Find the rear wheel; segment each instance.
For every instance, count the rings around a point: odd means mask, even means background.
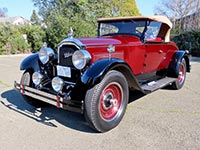
[[[87,91],[85,99],[85,117],[91,127],[100,132],[105,132],[110,130],[117,126],[119,124],[123,117],[127,106],[128,100],[128,96],[129,92],[127,80],[126,79],[122,73],[112,70],[114,71],[109,71],[101,82],[89,90]]]
[[[180,64],[179,69],[179,74],[177,80],[178,81],[176,81],[172,84],[172,88],[175,89],[181,89],[183,86],[185,82],[186,76],[186,62],[184,58],[183,58]]]
[[[33,87],[32,76],[33,72],[30,70],[28,70],[24,72],[22,76],[20,84],[31,87]],[[43,102],[28,96],[24,95],[22,95],[25,101],[32,106],[38,108],[45,106],[46,103]]]

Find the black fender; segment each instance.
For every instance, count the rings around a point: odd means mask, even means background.
[[[108,59],[110,58],[104,58],[106,59],[102,59],[95,62],[90,66],[87,69],[84,73],[81,78],[82,83],[90,87],[92,87],[100,82],[104,77],[109,70],[116,70],[122,73],[126,78],[128,82],[130,88],[133,88],[142,91],[142,90],[132,70],[127,63],[122,60],[114,58]]]
[[[24,59],[21,63],[20,68],[20,70],[24,70],[33,69],[35,71],[36,71],[40,70],[39,63],[39,58],[38,53],[33,53],[35,54],[32,54]]]
[[[178,50],[173,56],[168,68],[167,76],[172,77],[173,77],[177,78],[179,74],[179,70],[180,64],[182,59],[184,58],[186,62],[186,71],[189,72],[190,72],[190,64],[189,55],[189,51],[185,50]]]

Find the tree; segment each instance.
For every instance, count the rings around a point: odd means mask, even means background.
[[[79,19],[87,21],[95,20],[100,17],[124,16],[140,15],[138,8],[137,8],[135,0],[33,0],[35,7],[36,5],[39,9],[39,14],[46,23],[52,20],[56,15],[60,15],[67,18],[72,19]]]
[[[37,24],[37,26],[40,22],[40,20],[35,10],[33,10],[30,20],[32,23],[33,24]]]
[[[181,18],[193,13],[200,7],[198,5],[199,1],[200,0],[162,0],[160,4],[157,6],[155,10],[156,14],[161,14],[166,16],[170,18]]]
[[[8,8],[0,8],[0,17],[6,17],[6,14],[8,10],[6,9]]]
[[[64,38],[66,37],[71,26],[73,28],[75,36],[81,37],[86,36],[95,36],[97,33],[97,21],[96,23],[97,18],[106,17],[121,16],[125,16],[140,15],[136,5],[135,0],[33,0],[35,6],[39,7],[39,14],[46,25],[47,26],[46,31],[47,43],[55,48],[58,43]]]
[[[139,12],[139,11],[136,4],[135,0],[111,0],[110,3],[111,11],[113,14],[113,16],[133,16],[142,15]]]
[[[174,25],[179,26],[177,27],[181,30],[183,30],[183,23],[181,18],[183,18],[196,12],[200,9],[200,0],[162,0],[160,4],[159,5],[155,7],[155,13],[160,15],[164,15],[171,19],[173,21]],[[180,20],[177,22],[178,18]]]

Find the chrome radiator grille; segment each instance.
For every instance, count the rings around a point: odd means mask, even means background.
[[[58,64],[64,66],[73,67],[72,58],[73,53],[77,50],[79,49],[72,45],[61,45],[63,46],[59,47],[58,52],[58,56],[59,54],[58,59]]]

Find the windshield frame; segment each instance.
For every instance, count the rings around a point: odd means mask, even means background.
[[[98,36],[100,37],[104,36],[125,35],[135,36],[141,39],[143,39],[145,31],[146,31],[147,25],[147,20],[141,19],[137,20],[132,19],[128,20],[121,20],[105,21],[99,21],[98,24]],[[118,28],[119,28],[120,23],[133,23],[132,26],[133,24],[133,28],[136,32],[136,28],[139,27],[141,27],[143,28],[141,32],[140,33],[140,34],[135,33],[137,32],[133,33],[135,32],[132,33],[127,32],[123,33],[123,32],[116,33],[102,34],[101,31],[102,33],[101,29],[103,24],[113,25],[114,26]],[[139,24],[143,24],[142,25],[142,26],[141,25],[139,26]],[[138,26],[136,26],[137,25],[138,23]],[[135,23],[135,26],[134,25]]]

